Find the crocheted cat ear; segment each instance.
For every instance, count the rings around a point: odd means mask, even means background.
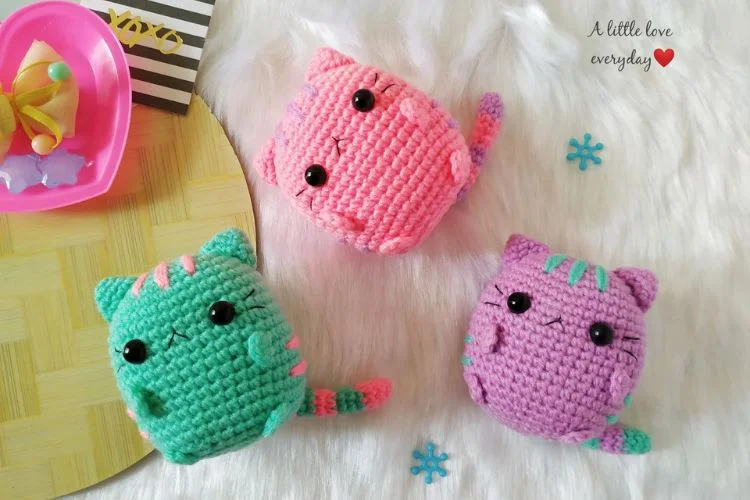
[[[628,285],[632,292],[640,309],[645,312],[650,309],[656,297],[658,289],[658,279],[651,271],[639,268],[618,268],[612,272],[624,281]]]
[[[272,185],[276,185],[277,183],[275,161],[274,162],[275,148],[275,139],[271,138],[254,158],[253,163],[254,167],[266,182]]]
[[[137,278],[127,277],[111,277],[103,280],[98,284],[95,290],[95,301],[98,309],[105,321],[110,322],[121,301],[132,287]]]
[[[519,234],[512,234],[509,238],[505,246],[503,257],[503,263],[510,263],[517,262],[531,254],[546,254],[550,253],[550,249],[544,244]]]
[[[316,50],[310,62],[304,79],[309,82],[316,77],[331,70],[344,66],[357,63],[354,59],[339,52],[331,48],[326,47]]]
[[[254,268],[256,267],[257,261],[253,247],[249,239],[245,233],[238,229],[230,229],[215,236],[203,246],[199,252],[200,255],[208,254],[213,255],[219,255],[229,257],[233,257]]]

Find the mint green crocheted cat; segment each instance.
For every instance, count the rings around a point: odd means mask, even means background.
[[[252,247],[244,233],[235,229],[219,234],[204,245],[196,256],[183,256],[169,263],[161,263],[151,273],[135,278],[107,278],[97,285],[95,296],[100,313],[110,324],[109,349],[118,387],[142,433],[171,462],[186,464],[242,447],[272,434],[294,415],[324,416],[376,409],[390,396],[389,380],[375,380],[337,391],[306,388],[306,364],[298,350],[299,342],[255,269],[256,259]]]

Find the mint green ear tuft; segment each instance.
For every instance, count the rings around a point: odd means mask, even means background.
[[[111,277],[103,280],[98,284],[95,290],[95,299],[98,309],[103,317],[107,322],[111,321],[114,314],[122,300],[135,282],[137,278],[127,277],[122,278],[118,277]]]
[[[201,248],[198,254],[206,254],[219,255],[237,258],[242,262],[255,268],[257,263],[255,253],[252,245],[249,239],[245,233],[238,229],[230,229],[216,235]]]

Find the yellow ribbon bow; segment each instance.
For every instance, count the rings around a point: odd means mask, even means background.
[[[37,144],[31,143],[38,154],[48,154],[61,144],[63,137],[62,128],[55,119],[38,108],[56,97],[62,85],[61,80],[54,81],[40,88],[17,93],[16,88],[17,82],[30,71],[41,66],[55,64],[53,61],[39,61],[28,66],[19,71],[13,82],[9,93],[4,93],[0,83],[0,142],[6,141],[10,142],[10,137],[16,129],[16,121],[20,124],[29,139],[33,141],[38,136],[47,134],[39,134],[34,128],[35,124],[39,124],[48,130],[54,137],[54,145],[46,144],[41,151]]]

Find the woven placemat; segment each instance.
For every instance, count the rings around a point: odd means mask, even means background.
[[[239,227],[255,238],[254,216],[244,174],[224,131],[201,99],[195,96],[186,118],[142,106],[134,107],[128,146],[115,184],[109,193],[90,202],[46,213],[0,215],[0,499],[40,499],[66,494],[101,481],[131,466],[151,451],[126,414],[110,368],[106,345],[107,329],[93,302],[93,290],[99,279],[111,275],[136,275],[183,253],[194,252],[213,234],[227,227]]]

